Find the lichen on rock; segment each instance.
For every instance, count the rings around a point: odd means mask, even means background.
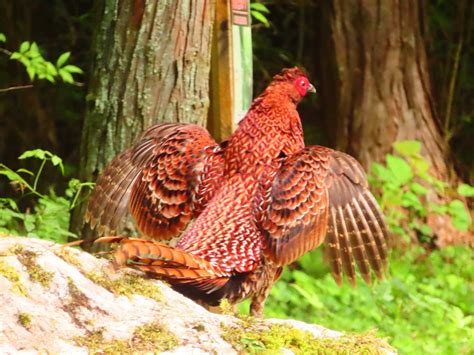
[[[11,284],[11,290],[15,293],[26,297],[28,294],[27,289],[21,281],[20,275],[15,268],[8,264],[7,262],[0,260],[0,275],[7,279]]]
[[[104,337],[104,330],[100,329],[93,333],[88,335],[74,338],[73,341],[80,346],[85,347],[92,353],[110,354],[137,353],[153,353],[165,351],[173,349],[178,343],[176,336],[158,324],[152,323],[137,327],[129,339],[115,339],[107,341]]]

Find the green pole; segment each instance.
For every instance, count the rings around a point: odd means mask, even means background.
[[[231,0],[232,26],[232,51],[234,82],[233,118],[234,128],[246,113],[252,101],[253,70],[252,57],[253,59],[252,50],[251,21],[250,12],[250,0]]]

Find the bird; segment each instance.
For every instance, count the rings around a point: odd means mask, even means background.
[[[303,70],[296,67],[284,69],[275,76],[265,90],[256,98],[232,135],[219,144],[214,140],[206,129],[194,124],[166,123],[153,126],[144,132],[137,143],[114,158],[98,179],[87,206],[85,221],[101,236],[96,243],[118,243],[114,253],[114,265],[130,267],[144,272],[149,277],[165,280],[177,291],[194,300],[213,307],[226,298],[233,305],[250,298],[250,314],[262,318],[265,302],[271,289],[282,273],[282,269],[324,242],[332,274],[337,284],[342,285],[344,273],[352,286],[356,285],[356,267],[364,281],[370,284],[374,276],[381,280],[387,267],[387,228],[380,207],[370,191],[364,170],[356,159],[345,153],[317,145],[305,146],[302,125],[297,109],[298,103],[309,93],[317,92]],[[141,234],[137,238],[118,234],[129,212]]]

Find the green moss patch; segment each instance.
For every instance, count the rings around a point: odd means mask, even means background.
[[[25,286],[21,281],[21,277],[20,275],[14,267],[5,262],[0,260],[0,275],[4,276],[6,279],[10,281],[12,285],[11,287],[12,291],[22,296],[28,297],[27,296],[29,295]]]
[[[28,329],[30,327],[32,319],[31,320],[31,315],[27,313],[19,313],[18,318],[18,320],[22,326]]]
[[[129,353],[139,353],[165,351],[172,349],[178,344],[177,338],[166,329],[155,323],[150,323],[136,328],[131,338],[126,340],[121,339],[117,339],[109,341],[105,341],[102,328],[86,336],[73,338],[77,345],[87,347],[90,353],[110,354]]]
[[[78,259],[69,249],[64,248],[54,253],[68,263],[75,266],[88,278],[95,283],[105,288],[114,294],[123,295],[130,297],[134,294],[136,294],[153,299],[159,302],[163,301],[163,298],[159,288],[150,281],[138,275],[130,274],[128,273],[116,279],[112,279],[101,272],[87,272],[83,270],[81,262]]]
[[[69,264],[70,264],[80,269],[82,268],[82,265],[78,258],[74,255],[73,254],[70,249],[63,247],[59,250],[55,251],[55,254]]]
[[[86,275],[90,280],[107,289],[115,294],[124,295],[130,297],[135,294],[141,295],[155,300],[159,302],[163,301],[163,298],[159,288],[150,281],[138,275],[126,274],[115,280],[113,280],[105,275],[93,272]]]
[[[267,326],[260,322],[244,322],[242,325],[229,327],[223,326],[223,330],[222,337],[227,341],[238,351],[244,353],[265,353],[270,354],[282,349],[288,349],[298,354],[385,354],[384,349],[392,349],[384,340],[376,338],[373,333],[346,335],[335,338],[315,338],[312,333],[295,328],[288,325],[280,324],[275,324]]]
[[[44,287],[49,287],[50,283],[53,278],[54,273],[43,270],[36,262],[37,254],[30,250],[26,250],[20,245],[16,245],[10,248],[10,252],[16,255],[18,259],[26,268],[31,280],[42,285]]]

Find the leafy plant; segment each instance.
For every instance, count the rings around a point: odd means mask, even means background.
[[[266,15],[270,13],[269,9],[262,3],[258,2],[254,2],[250,4],[251,14],[251,16],[257,21],[261,23],[266,27],[270,27],[270,23]]]
[[[63,196],[58,196],[52,188],[45,194],[38,191],[38,183],[47,163],[53,164],[64,175],[64,166],[61,158],[45,150],[37,149],[24,152],[19,158],[20,160],[29,159],[38,159],[41,163],[36,173],[26,169],[13,170],[3,164],[0,164],[0,174],[5,177],[23,193],[23,197],[27,195],[32,195],[36,198],[33,211],[20,209],[18,201],[11,198],[0,197],[0,234],[11,235],[24,235],[46,239],[61,243],[67,242],[68,237],[75,237],[74,233],[68,232],[70,212],[76,205],[82,189],[92,187],[94,183],[83,183],[76,179],[70,180]]]
[[[389,337],[389,343],[403,354],[426,353],[447,354],[474,353],[474,305],[471,298],[474,293],[474,274],[472,250],[468,247],[452,247],[436,250],[429,254],[419,246],[407,251],[394,251],[390,257],[390,277],[369,287],[358,277],[358,286],[355,290],[347,284],[338,288],[325,264],[320,250],[304,255],[299,261],[299,268],[285,271],[282,276],[282,280],[276,284],[272,290],[265,309],[267,317],[291,318],[319,324],[336,330],[363,332],[376,328],[380,337]]]
[[[425,243],[433,239],[434,233],[427,223],[428,215],[433,214],[448,215],[454,227],[461,231],[467,231],[471,224],[471,218],[469,212],[461,200],[454,198],[449,202],[444,204],[432,202],[430,195],[437,194],[446,195],[448,185],[444,182],[439,180],[430,173],[430,165],[421,155],[421,143],[416,141],[401,141],[394,144],[396,155],[387,154],[385,165],[374,163],[372,167],[372,175],[369,180],[376,190],[380,191],[379,203],[384,211],[390,230],[395,234],[409,238],[413,236],[414,230],[419,240]],[[473,196],[474,187],[462,183],[457,190],[458,194],[464,196]]]
[[[71,64],[66,64],[69,59],[71,54],[70,52],[66,52],[60,55],[54,64],[44,58],[36,42],[23,41],[17,51],[11,52],[2,48],[2,52],[10,56],[10,59],[15,60],[23,64],[31,81],[35,80],[35,78],[47,80],[54,83],[59,76],[64,82],[72,84],[76,82],[72,74],[84,74],[81,68]],[[6,38],[4,34],[0,32],[0,42],[6,42]]]

